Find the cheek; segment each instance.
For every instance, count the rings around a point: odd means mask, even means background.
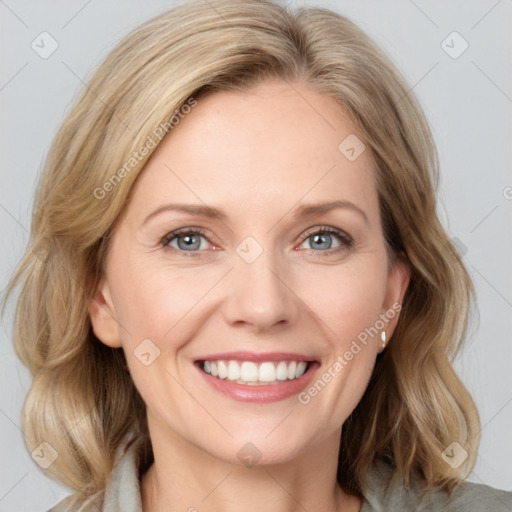
[[[355,262],[351,265],[339,266],[336,270],[324,268],[303,282],[303,290],[309,289],[308,296],[315,312],[321,320],[325,336],[329,341],[328,355],[314,381],[299,397],[299,401],[312,416],[319,418],[327,414],[326,423],[330,429],[338,429],[357,405],[365,391],[372,373],[380,341],[379,333],[375,327],[380,317],[386,290],[386,270],[385,261],[374,254]]]
[[[116,293],[114,300],[118,317],[123,348],[133,381],[147,404],[157,408],[162,394],[168,393],[169,400],[175,400],[180,394],[180,387],[176,385],[173,377],[179,378],[177,356],[181,349],[193,336],[193,332],[190,328],[192,322],[197,325],[194,321],[195,306],[211,285],[179,269],[164,269],[145,264],[137,265],[133,264],[118,268],[114,278]]]
[[[341,350],[361,333],[375,324],[380,314],[385,295],[386,273],[384,266],[378,261],[371,261],[368,257],[365,261],[357,262],[352,265],[320,268],[316,271],[310,271],[301,278],[301,291],[300,296],[307,298],[304,302],[319,318],[325,329],[325,335],[335,342],[337,351]]]
[[[204,273],[200,274],[192,269],[180,268],[169,268],[133,261],[117,269],[113,280],[116,293],[114,301],[119,322],[123,327],[121,334],[124,343],[135,344],[146,338],[157,340],[167,340],[171,338],[172,331],[179,326],[182,320],[189,315],[218,277],[212,274],[212,280]]]

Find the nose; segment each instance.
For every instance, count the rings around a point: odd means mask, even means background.
[[[224,315],[227,322],[231,325],[237,327],[245,327],[254,332],[264,332],[289,326],[297,321],[300,309],[299,300],[293,289],[293,280],[290,273],[282,261],[278,263],[270,250],[266,250],[254,261],[249,263],[242,258],[236,257],[233,270],[230,274],[230,281],[228,285],[228,297],[224,304]]]

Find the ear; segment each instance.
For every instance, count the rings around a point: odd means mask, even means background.
[[[397,257],[390,268],[388,273],[386,293],[382,312],[389,320],[385,328],[387,340],[390,339],[395,329],[397,324],[405,293],[409,284],[411,271],[409,266],[403,258]]]
[[[115,315],[115,311],[110,293],[108,281],[103,275],[92,298],[88,309],[93,331],[97,338],[106,345],[114,348],[118,348],[122,346],[119,331],[119,324]]]

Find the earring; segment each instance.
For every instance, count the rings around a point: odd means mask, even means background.
[[[382,343],[383,348],[385,348],[386,344],[386,335],[385,331],[382,331],[380,336]]]

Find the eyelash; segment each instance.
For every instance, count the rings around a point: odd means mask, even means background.
[[[334,234],[339,238],[341,245],[333,249],[329,249],[321,251],[313,251],[321,253],[326,256],[345,250],[354,248],[354,240],[346,233],[338,229],[327,226],[321,226],[319,227],[307,232],[301,237],[300,244],[301,244],[311,236],[315,234],[324,233]],[[181,235],[200,235],[210,242],[204,230],[200,228],[180,228],[165,235],[165,237],[160,242],[164,249],[168,249],[184,253],[185,256],[190,257],[196,257],[200,256],[200,250],[194,251],[186,251],[174,248],[169,246],[170,242]]]

